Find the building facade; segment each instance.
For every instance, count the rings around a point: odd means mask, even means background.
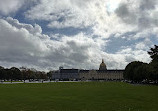
[[[103,71],[99,70],[86,70],[88,71],[84,70],[80,70],[79,76],[80,80],[123,80],[123,74],[124,70],[101,70]]]
[[[104,60],[102,60],[102,63],[100,65],[99,70],[90,70],[74,69],[63,69],[61,66],[58,71],[55,71],[52,75],[52,79],[57,80],[55,79],[62,80],[83,80],[81,81],[88,80],[123,80],[124,78],[123,79],[123,74],[124,70],[107,70],[106,65],[104,62]]]

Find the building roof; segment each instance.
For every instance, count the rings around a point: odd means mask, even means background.
[[[115,72],[123,72],[125,70],[95,70],[99,73],[108,72],[112,72],[110,73]]]
[[[60,73],[78,73],[80,71],[77,69],[62,69],[61,68]]]
[[[98,73],[111,72],[111,73],[114,72],[123,72],[125,70],[120,69],[118,70],[94,70]],[[92,70],[81,70],[78,72],[83,73],[87,73]]]
[[[81,70],[78,72],[83,73],[88,73],[90,71],[88,70]]]

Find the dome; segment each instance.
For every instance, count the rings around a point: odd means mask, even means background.
[[[106,65],[104,62],[104,60],[102,58],[102,63],[100,65],[99,70],[107,70]]]

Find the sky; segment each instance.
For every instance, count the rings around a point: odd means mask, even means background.
[[[108,69],[124,69],[126,65],[133,61],[141,61],[149,63],[151,60],[147,52],[152,47],[158,43],[158,0],[0,0],[0,65],[6,67],[23,67],[34,68],[40,70],[55,70],[62,66],[65,68],[92,69],[98,69],[103,58]]]

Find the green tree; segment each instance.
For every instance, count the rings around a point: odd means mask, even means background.
[[[155,81],[156,80],[158,80],[158,47],[156,44],[153,49],[152,47],[149,52],[148,50],[148,53],[152,59],[152,60],[149,65],[150,65],[150,78]]]
[[[143,64],[139,64],[141,65],[137,67],[134,69],[134,81],[139,82],[143,81],[144,80],[148,81],[149,79],[149,65],[146,63],[141,63]]]
[[[21,68],[22,79],[24,80],[24,84],[26,79],[27,81],[29,74],[28,73],[28,69],[25,67],[21,67],[20,70]]]
[[[4,67],[0,66],[0,77],[1,83],[4,78],[4,72],[3,74]]]
[[[28,76],[29,81],[31,81],[35,79],[34,71],[30,69],[29,68],[26,72]]]
[[[29,79],[28,78],[28,74],[26,69],[25,69],[21,71],[22,73],[22,78],[24,81],[25,84],[25,80]]]
[[[148,53],[152,59],[152,62],[158,62],[158,46],[156,45],[154,45],[154,48],[150,48],[150,52],[149,50]]]
[[[47,76],[51,82],[52,76],[53,71],[49,71],[48,73],[47,71]]]
[[[135,82],[140,82],[145,79],[148,79],[148,65],[149,64],[145,63],[139,61],[135,61],[130,63],[126,66],[124,73],[124,78],[128,80],[131,80]]]
[[[15,80],[21,80],[22,78],[21,72],[18,68],[14,67],[13,67],[9,70],[11,70],[11,81],[12,79]]]
[[[9,80],[13,77],[12,76],[11,70],[6,68],[6,69],[3,70],[4,78],[4,82],[5,80]]]

